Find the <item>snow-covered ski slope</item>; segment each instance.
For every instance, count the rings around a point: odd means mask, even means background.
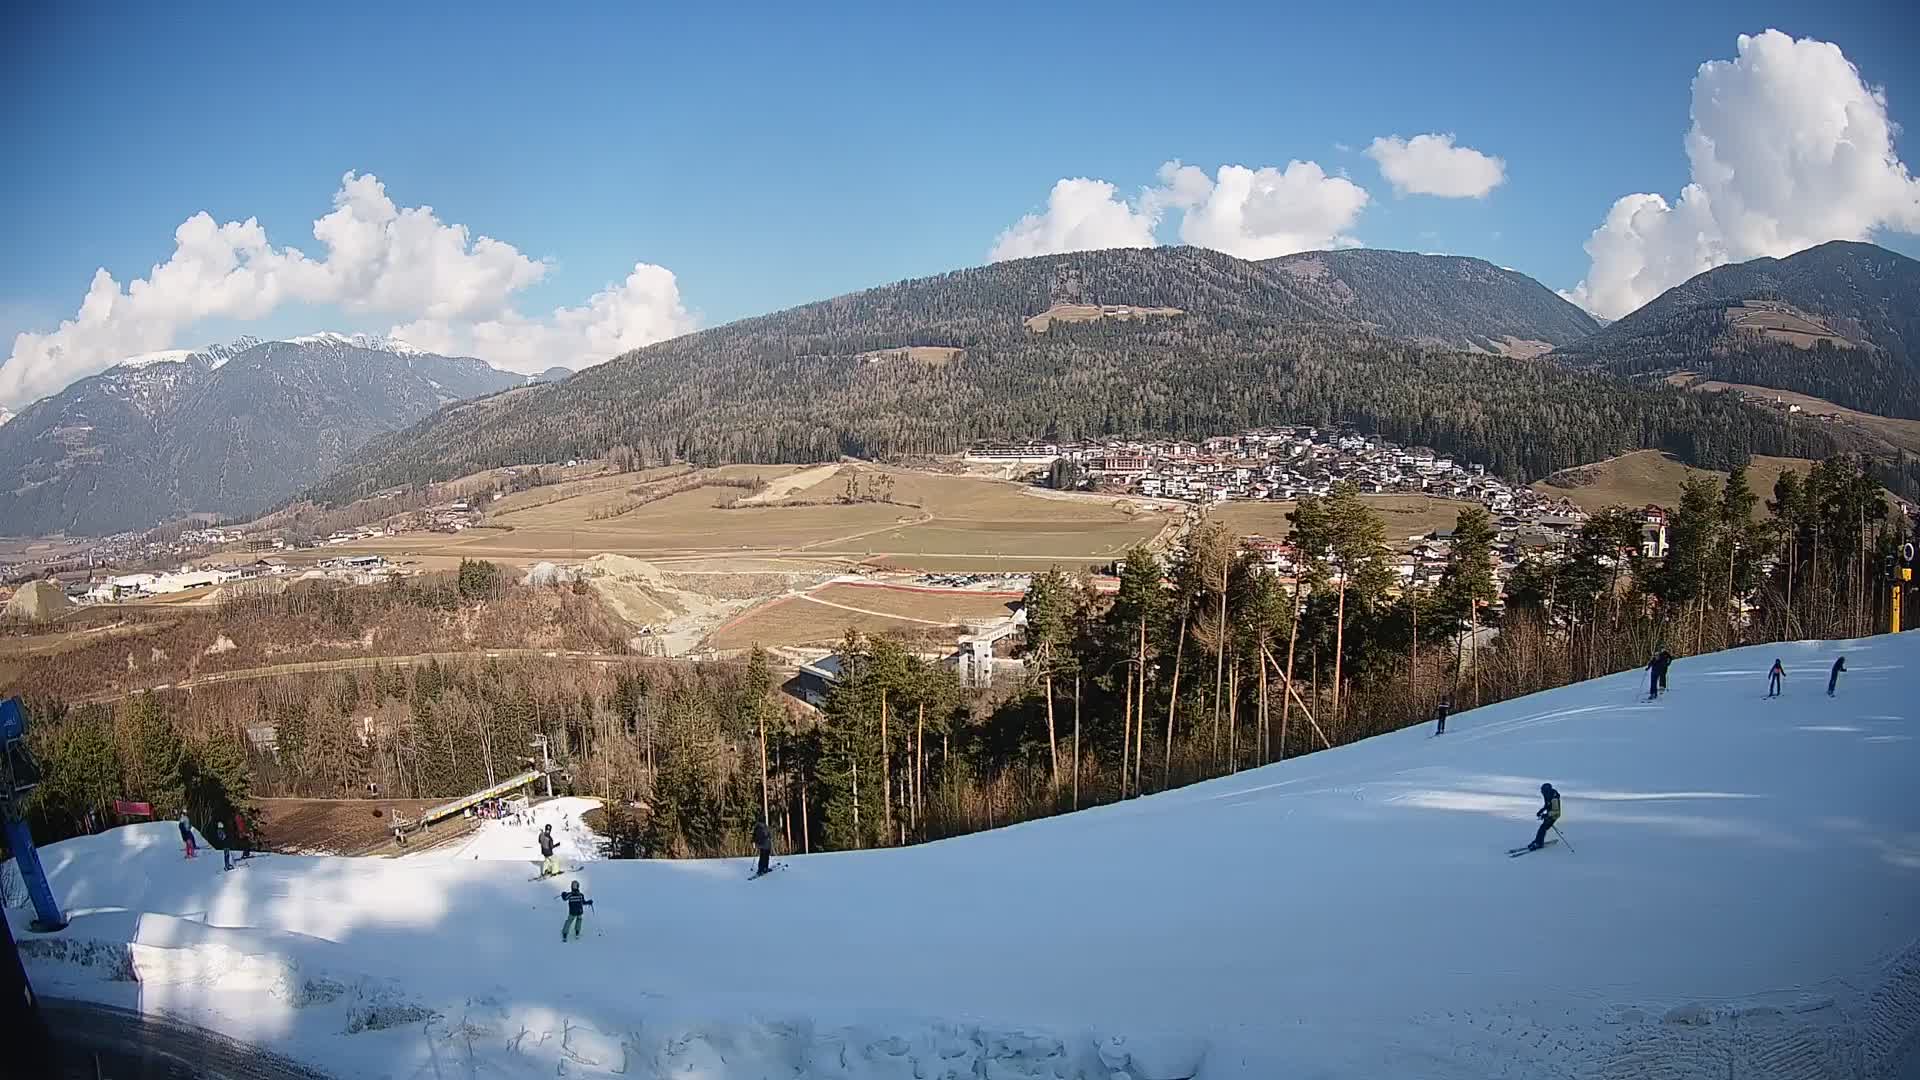
[[[1643,702],[1645,674],[1633,672],[1457,715],[1438,739],[1425,727],[1122,805],[907,850],[785,857],[786,871],[750,883],[747,861],[593,863],[575,874],[591,898],[584,941],[561,945],[562,883],[529,883],[530,862],[269,857],[224,875],[217,857],[182,861],[171,824],[135,827],[51,846],[43,854],[74,924],[27,946],[40,988],[180,1015],[354,1077],[1006,1078],[1678,1078],[1858,1078],[1920,1076],[1920,634],[1849,642],[1770,646],[1678,661],[1667,698]],[[1543,779],[1564,793],[1566,842],[1513,860],[1505,852],[1530,838]],[[1765,669],[1777,654],[1789,670],[1784,699],[1763,701]],[[1824,696],[1825,671],[1838,651],[1849,657],[1837,699]]]

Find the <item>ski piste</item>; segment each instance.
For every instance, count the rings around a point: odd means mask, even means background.
[[[1527,845],[1512,849],[1507,852],[1509,857],[1516,857],[1551,846],[1559,842],[1557,838],[1547,840],[1538,848]]]

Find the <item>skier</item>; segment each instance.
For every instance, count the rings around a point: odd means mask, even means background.
[[[758,864],[755,877],[769,873],[769,863],[772,843],[770,831],[764,819],[758,819],[753,829],[753,841],[758,853]]]
[[[1846,671],[1844,655],[1837,658],[1830,671],[1827,694],[1831,699],[1835,694],[1838,675]]]
[[[1546,834],[1554,827],[1561,814],[1561,796],[1550,783],[1543,783],[1540,788],[1544,804],[1536,815],[1541,822],[1535,837],[1526,850],[1537,850],[1544,846]]]
[[[563,922],[562,941],[567,941],[570,930],[577,941],[582,931],[583,913],[584,907],[593,905],[593,901],[585,897],[580,888],[580,883],[576,880],[571,883],[570,891],[559,895],[561,899],[567,901],[569,909],[568,918]]]
[[[1444,734],[1446,721],[1451,708],[1450,698],[1444,698],[1435,708],[1435,718],[1437,725],[1436,735]]]
[[[539,834],[539,847],[543,856],[543,860],[540,877],[556,876],[560,871],[555,853],[557,847],[557,843],[552,834],[552,826],[548,823]]]
[[[178,829],[183,842],[185,858],[191,859],[196,858],[195,839],[186,813],[183,809],[178,820]]]
[[[231,870],[232,866],[231,855],[231,848],[228,842],[228,835],[223,821],[217,820],[214,827],[214,834],[213,839],[217,846],[221,848],[223,857],[223,870]]]
[[[1663,644],[1658,650],[1657,657],[1659,665],[1658,672],[1659,689],[1663,694],[1668,688],[1668,673],[1674,658]]]
[[[1651,657],[1647,670],[1650,676],[1648,701],[1658,698],[1665,676],[1665,661],[1663,661],[1664,651],[1656,651]]]
[[[1780,659],[1776,658],[1768,673],[1768,690],[1767,697],[1772,698],[1780,696],[1781,690],[1781,682],[1784,672]]]
[[[235,835],[241,849],[241,860],[250,859],[253,855],[253,848],[252,837],[249,832],[247,822],[243,814],[236,812],[235,817]]]

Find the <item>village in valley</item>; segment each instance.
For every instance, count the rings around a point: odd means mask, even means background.
[[[1477,463],[1463,463],[1424,447],[1404,447],[1372,435],[1307,426],[1282,426],[1199,440],[1109,440],[1063,444],[1036,442],[989,445],[969,450],[968,461],[1014,465],[1032,471],[1031,482],[1057,488],[1180,501],[1199,515],[1227,503],[1285,502],[1328,495],[1338,483],[1351,483],[1365,496],[1402,496],[1485,506],[1497,529],[1498,576],[1502,581],[1523,557],[1550,555],[1566,546],[1589,516],[1569,500],[1508,483]],[[1388,539],[1396,549],[1393,568],[1402,584],[1418,587],[1433,583],[1443,567],[1453,530],[1442,526]],[[1244,545],[1274,571],[1290,575],[1296,570],[1296,552],[1284,539],[1255,533],[1245,536]],[[1665,554],[1667,512],[1656,505],[1642,508],[1642,555],[1656,558]]]

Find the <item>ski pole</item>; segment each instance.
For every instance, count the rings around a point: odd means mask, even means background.
[[[1558,828],[1556,823],[1551,827],[1556,836],[1566,845],[1570,853],[1575,853],[1573,848],[1564,835]]]

